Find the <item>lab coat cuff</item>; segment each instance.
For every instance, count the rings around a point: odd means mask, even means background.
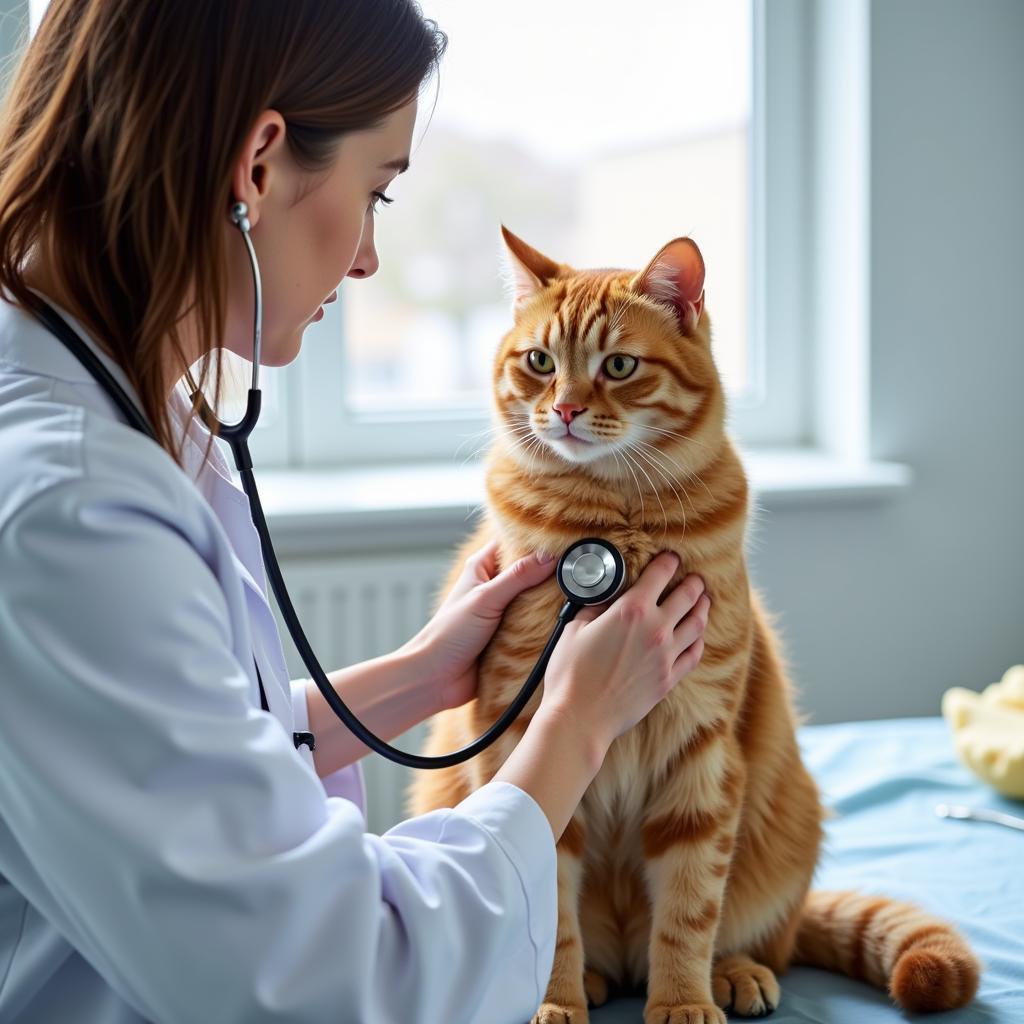
[[[514,784],[503,781],[491,781],[473,792],[453,809],[457,813],[471,819],[488,832],[512,864],[521,882],[526,903],[529,935],[536,955],[538,1002],[543,1000],[553,963],[558,918],[557,857],[553,834],[547,817],[533,798]]]
[[[367,805],[365,781],[361,765],[357,762],[322,778],[321,781],[328,796],[346,799],[355,804],[361,811],[365,825],[367,810]],[[290,682],[294,720],[294,731],[299,732],[309,731],[309,714],[307,698],[307,687],[312,681],[308,679],[297,679]],[[299,753],[311,768],[315,768],[312,752],[305,745],[297,749]]]

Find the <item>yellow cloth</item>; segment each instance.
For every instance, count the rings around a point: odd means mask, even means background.
[[[950,688],[942,697],[942,714],[953,731],[955,746],[960,759],[981,778],[1006,796],[1024,800],[1024,665],[1016,665],[1007,670],[1000,682],[991,684],[981,693],[959,687]]]

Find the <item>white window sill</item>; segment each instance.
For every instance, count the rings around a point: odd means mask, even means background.
[[[451,546],[471,530],[484,499],[482,464],[423,463],[365,468],[255,470],[257,485],[276,547],[282,555],[307,555],[344,552],[353,554],[381,548]],[[894,496],[908,487],[913,477],[909,466],[885,462],[849,463],[809,449],[782,449],[742,453],[758,504],[770,508],[814,503],[877,500]]]

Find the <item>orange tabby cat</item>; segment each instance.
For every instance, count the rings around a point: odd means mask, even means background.
[[[771,625],[748,579],[744,550],[749,491],[741,462],[726,435],[724,392],[712,356],[701,253],[688,237],[668,242],[643,271],[579,270],[552,261],[503,228],[513,280],[515,322],[497,351],[492,386],[502,431],[487,460],[487,518],[457,557],[449,587],[468,554],[496,535],[503,565],[539,548],[557,553],[582,536],[604,536],[625,555],[628,586],[659,549],[674,549],[682,559],[673,586],[691,571],[701,574],[713,601],[701,663],[642,722],[616,740],[558,844],[559,923],[554,966],[537,1024],[586,1023],[587,1004],[605,1001],[609,984],[647,984],[646,1024],[722,1024],[722,1006],[744,1017],[774,1010],[781,994],[775,976],[796,961],[831,968],[887,988],[907,1010],[939,1010],[964,1005],[976,992],[980,964],[952,927],[908,904],[849,893],[808,893],[822,837],[820,794],[799,757],[788,677]],[[552,628],[563,598],[553,580],[516,598],[481,660],[479,699],[436,716],[426,753],[458,749],[484,731],[515,696]],[[413,814],[453,805],[494,776],[540,702],[539,692],[514,726],[495,745],[466,765],[419,774],[409,792]]]

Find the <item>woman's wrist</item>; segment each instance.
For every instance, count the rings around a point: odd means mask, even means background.
[[[568,744],[574,757],[584,764],[595,776],[606,758],[612,741],[612,737],[606,737],[602,730],[585,725],[576,709],[562,705],[546,697],[531,721],[531,728],[536,722],[536,728],[546,736]]]
[[[602,765],[607,748],[599,739],[557,710],[541,706],[531,721],[524,735],[495,776],[496,780],[512,783],[532,797],[547,817],[556,843],[562,835],[588,787]]]
[[[400,650],[328,673],[329,682],[341,699],[372,733],[389,742],[409,729],[436,714],[441,707],[441,696],[434,681],[421,677],[422,655],[415,647],[404,645]],[[316,737],[314,763],[319,775],[323,777],[362,758],[370,751],[336,716],[314,682],[310,679],[306,688],[310,729]]]

